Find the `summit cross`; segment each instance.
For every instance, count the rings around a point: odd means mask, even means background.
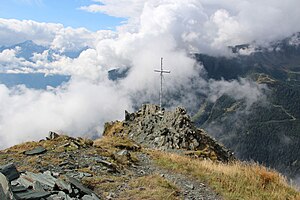
[[[160,94],[159,92],[160,106],[159,104],[160,108],[160,111],[162,111],[162,106],[163,90],[163,74],[166,73],[172,73],[168,70],[164,70],[163,67],[163,58],[161,58],[161,69],[159,70],[154,70],[154,72],[156,72],[160,73],[161,82],[160,83]]]

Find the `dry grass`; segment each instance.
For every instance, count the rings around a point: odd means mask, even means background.
[[[82,179],[83,184],[87,186],[94,191],[99,194],[103,194],[103,196],[108,196],[110,192],[117,190],[118,186],[122,185],[123,183],[127,181],[128,183],[128,177],[126,176],[120,176],[106,175],[102,175],[100,176],[86,177]]]
[[[58,165],[64,161],[62,158],[58,158],[56,154],[46,154],[45,156],[44,154],[40,162],[40,165],[45,167],[51,165],[57,166]],[[33,165],[33,166],[37,164],[36,162],[31,164]]]
[[[106,136],[101,138],[94,141],[94,145],[93,146],[97,148],[103,152],[98,152],[98,154],[104,156],[112,158],[117,165],[120,166],[125,166],[130,165],[133,163],[137,162],[138,160],[135,154],[135,151],[140,151],[141,147],[131,140],[126,137],[118,136]],[[119,152],[120,150],[124,150],[124,149],[132,151],[130,153],[130,157],[124,156],[120,156],[115,153]]]
[[[88,173],[94,175],[95,175],[97,174],[93,171],[92,171],[90,167],[85,167],[87,168],[80,168],[79,167],[78,172]]]
[[[273,200],[300,200],[300,193],[290,186],[288,184],[284,177],[278,173],[257,164],[242,163],[238,162],[230,164],[217,163],[210,161],[201,161],[196,159],[192,159],[185,156],[156,151],[149,151],[150,154],[159,166],[169,170],[188,175],[208,184],[217,192],[221,194],[226,199],[235,199],[256,200],[260,199]]]
[[[91,147],[94,141],[87,139],[79,138],[75,138],[63,135],[51,140],[43,140],[36,142],[35,141],[22,143],[9,148],[0,152],[0,164],[6,164],[9,162],[14,162],[18,169],[22,171],[26,171],[37,172],[37,166],[44,166],[44,167],[52,165],[59,165],[64,160],[57,155],[65,151],[71,151],[76,150],[79,148],[84,148]],[[39,155],[34,155],[30,156],[24,155],[24,152],[35,148],[39,146],[44,147],[47,151],[46,153]]]
[[[131,140],[126,137],[112,136],[106,136],[104,137],[103,137],[94,141],[94,147],[102,148],[108,150],[115,150],[122,149],[133,150],[135,151],[140,149],[141,147]]]
[[[74,150],[78,148],[73,148],[77,143],[78,145],[77,146],[85,148],[91,146],[92,146],[93,142],[92,140],[83,138],[74,138],[64,135],[60,135],[60,136],[52,140],[42,140],[37,142],[35,141],[27,142],[20,144],[14,146],[9,148],[4,151],[6,153],[15,153],[19,154],[24,152],[28,150],[31,150],[39,146],[42,146],[49,151],[62,152],[66,150],[68,150],[68,148],[72,148],[72,150]],[[69,144],[69,146],[65,147],[66,144]]]
[[[26,143],[19,144],[9,148],[6,150],[4,150],[4,152],[9,153],[23,153],[25,151],[30,150],[37,147],[38,146],[40,146],[40,143],[38,142],[24,142]]]
[[[165,179],[158,175],[148,175],[150,176],[145,176],[137,178],[132,180],[128,183],[129,187],[127,190],[121,193],[118,199],[127,200],[141,200],[145,199],[150,200],[174,200],[179,199],[178,195],[179,191],[176,187],[176,186],[169,182]]]
[[[115,121],[113,122],[105,123],[104,128],[103,136],[109,136],[124,135],[126,131],[125,129],[126,129],[123,122],[119,121]]]
[[[192,151],[186,151],[184,154],[193,158],[203,159],[207,159],[208,158],[213,161],[217,161],[217,158],[218,160],[216,153],[212,150],[208,148],[210,147],[207,147],[202,150]]]

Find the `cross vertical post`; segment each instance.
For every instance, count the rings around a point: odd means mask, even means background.
[[[163,67],[163,58],[161,58],[161,69],[159,70],[154,70],[154,72],[156,72],[160,73],[160,79],[161,77],[160,86],[160,91],[159,95],[160,105],[159,104],[160,108],[160,111],[162,111],[162,106],[163,90],[163,74],[166,73],[170,73],[170,71],[168,70],[164,70]]]

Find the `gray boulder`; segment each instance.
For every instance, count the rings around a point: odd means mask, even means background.
[[[15,199],[12,192],[11,193],[10,185],[5,175],[1,173],[0,174],[0,199],[3,200],[13,200]]]
[[[4,176],[5,175],[9,182],[10,182],[18,178],[19,178],[20,175],[17,169],[16,170],[16,166],[12,163],[6,165],[0,166],[0,174],[1,172]]]

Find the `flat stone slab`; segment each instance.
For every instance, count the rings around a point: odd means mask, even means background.
[[[83,184],[76,179],[72,177],[68,176],[67,177],[70,183],[71,184],[76,187],[79,191],[85,194],[92,195],[93,193],[94,192],[83,185]]]
[[[57,179],[52,176],[51,175],[49,171],[49,173],[45,172],[42,174],[43,173],[38,173],[26,172],[26,174],[23,174],[21,175],[22,179],[26,179],[25,180],[30,182],[33,187],[34,182],[38,182],[42,184],[44,186],[46,186],[50,188],[54,188],[55,184],[55,183]],[[28,184],[22,184],[25,186]]]
[[[15,195],[17,199],[28,200],[37,200],[43,198],[45,198],[51,196],[51,193],[49,192],[39,192],[31,191],[27,191],[25,192],[15,193]]]
[[[12,186],[12,191],[13,193],[24,192],[28,189],[27,188],[21,185],[19,186]]]
[[[39,146],[31,150],[29,150],[24,152],[25,155],[37,155],[45,153],[47,151],[44,147],[40,146]]]
[[[4,174],[10,183],[11,181],[16,179],[19,178],[20,175],[17,169],[16,170],[16,166],[12,163],[6,165],[0,166],[0,173]]]
[[[84,195],[82,198],[82,200],[100,200],[96,195],[92,194],[93,195]]]

